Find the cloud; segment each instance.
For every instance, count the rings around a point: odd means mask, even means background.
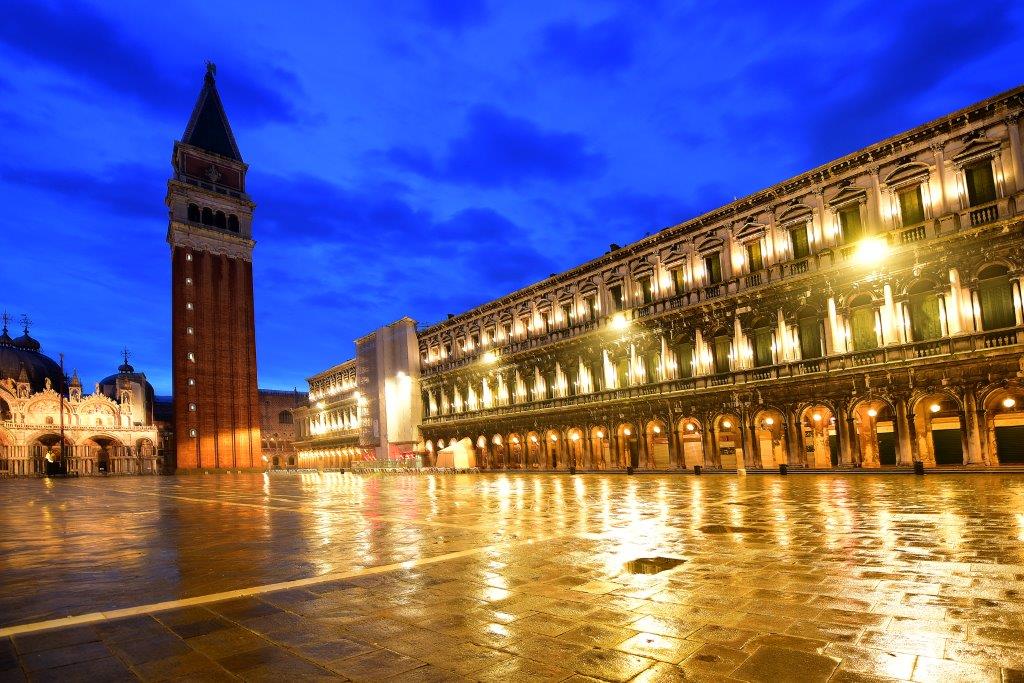
[[[603,75],[625,69],[633,64],[635,56],[635,35],[629,22],[623,17],[618,16],[587,25],[574,21],[557,22],[546,27],[543,31],[539,55],[542,61],[557,64],[577,71],[586,75]]]
[[[116,25],[93,7],[73,0],[54,4],[38,2],[15,3],[5,8],[4,19],[0,24],[0,46],[23,57],[61,72],[74,79],[102,89],[117,96],[133,100],[154,112],[181,117],[181,102],[193,102],[201,83],[201,65],[197,61],[189,67],[192,78],[183,69],[169,70],[156,62],[150,46]],[[227,61],[222,72],[230,74],[220,86],[233,120],[251,123],[298,120],[294,99],[300,88],[297,77],[286,69],[245,63],[236,57]],[[81,88],[82,96],[94,96],[90,88]]]
[[[486,0],[422,0],[421,10],[424,17],[431,25],[458,33],[466,29],[483,25],[490,18],[490,8]]]
[[[756,128],[763,122],[777,128],[780,120],[788,121],[793,132],[789,145],[806,144],[804,165],[816,165],[850,152],[919,122],[916,106],[948,76],[983,59],[1002,44],[991,39],[991,26],[1012,24],[1010,13],[1012,3],[966,4],[947,0],[940,2],[905,3],[891,8],[898,13],[886,21],[893,27],[914,26],[912,31],[873,32],[870,37],[875,45],[858,53],[856,59],[838,59],[802,45],[796,49],[773,51],[772,55],[751,65],[736,83],[742,90],[762,93],[762,102],[771,101],[770,95],[781,100],[783,111],[768,106],[750,115],[737,113],[737,125]],[[877,6],[867,2],[833,15],[832,22],[836,27],[874,26],[877,22]],[[865,36],[855,33],[847,37],[865,41]],[[821,29],[825,32],[845,33],[831,27]],[[816,48],[834,51],[836,44]]]
[[[567,183],[600,176],[608,162],[603,154],[591,150],[585,138],[580,134],[546,131],[527,119],[508,115],[489,105],[478,105],[468,112],[466,131],[449,142],[441,158],[436,159],[423,149],[395,147],[385,151],[385,158],[398,168],[433,179],[489,188],[517,186],[533,180],[548,180]]]
[[[157,170],[152,164],[123,163],[98,171],[56,168],[0,166],[0,181],[44,192],[59,200],[68,200],[83,206],[88,205],[97,208],[120,219],[133,218],[147,220],[159,215],[166,183],[166,175]]]

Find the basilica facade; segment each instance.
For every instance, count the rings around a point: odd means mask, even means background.
[[[42,352],[40,343],[29,335],[27,323],[22,335],[16,338],[9,336],[6,315],[0,336],[0,477],[51,474],[91,475],[102,474],[157,474],[165,468],[164,454],[157,451],[160,438],[153,414],[154,400],[153,390],[143,373],[138,373],[128,362],[127,354],[117,372],[94,384],[92,393],[86,393],[76,371],[67,381],[58,363]]]
[[[624,247],[616,247],[597,259],[417,332],[418,364],[408,375],[420,411],[417,450],[427,459],[454,440],[472,439],[480,466],[495,469],[554,469],[827,468],[989,466],[1024,462],[1024,316],[1020,289],[1024,268],[1024,152],[1021,145],[1024,88],[1015,89],[883,141]],[[360,374],[358,358],[310,379],[311,405],[297,445],[301,462],[344,464],[360,454],[361,393],[343,378]]]

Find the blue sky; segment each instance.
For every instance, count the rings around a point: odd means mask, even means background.
[[[16,2],[6,6],[0,32],[0,197],[4,210],[0,241],[0,308],[34,319],[33,333],[51,356],[62,351],[88,384],[115,370],[123,345],[161,393],[170,391],[169,268],[164,197],[172,144],[183,133],[209,58],[218,64],[218,85],[249,172],[248,188],[257,205],[254,227],[258,355],[261,387],[303,388],[305,376],[352,356],[352,339],[406,314],[427,324],[596,257],[612,243],[627,243],[883,138],[1019,84],[1024,41],[1024,6],[1009,2],[846,2],[816,5],[799,2],[500,2],[489,0],[335,3],[186,2],[162,3]]]

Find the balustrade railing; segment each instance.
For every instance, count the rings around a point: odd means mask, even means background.
[[[981,332],[947,338],[880,347],[872,350],[833,355],[726,373],[668,380],[655,383],[601,391],[571,396],[497,406],[472,413],[462,412],[425,417],[424,424],[448,422],[477,418],[502,416],[555,408],[583,406],[654,395],[673,394],[724,386],[777,380],[782,378],[862,369],[869,366],[903,363],[936,356],[1001,348],[1024,344],[1024,326],[991,332]]]

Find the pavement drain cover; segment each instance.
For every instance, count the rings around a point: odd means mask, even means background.
[[[762,530],[757,528],[735,526],[717,525],[706,525],[699,528],[700,531],[707,534],[745,533],[762,533]]]
[[[644,574],[648,575],[655,574],[671,569],[685,562],[685,560],[667,557],[650,557],[648,558],[638,558],[626,563],[625,568],[629,573],[636,574]]]

